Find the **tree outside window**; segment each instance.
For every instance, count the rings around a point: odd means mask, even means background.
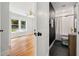
[[[25,29],[26,27],[26,21],[21,21],[21,29]]]
[[[19,28],[19,20],[13,19],[11,19],[11,24],[12,32],[16,32]]]

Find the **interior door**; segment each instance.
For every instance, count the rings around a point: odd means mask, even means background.
[[[44,56],[49,55],[49,3],[47,2],[38,2],[37,5],[37,31],[39,32],[39,36],[37,38],[37,55],[40,56]]]
[[[0,54],[3,56],[7,55],[7,52],[9,48],[9,3],[7,2],[1,2],[0,5]]]

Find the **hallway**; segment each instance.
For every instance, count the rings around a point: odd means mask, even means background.
[[[68,56],[68,47],[63,45],[62,45],[61,41],[56,40],[54,44],[51,48],[50,50],[50,54],[48,55],[53,56]]]

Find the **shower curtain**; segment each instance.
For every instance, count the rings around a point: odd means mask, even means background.
[[[55,18],[56,22],[56,40],[61,40],[61,35],[66,35],[71,34],[74,30],[74,16],[73,15],[71,16],[63,17],[65,16],[61,17],[57,17]],[[72,32],[70,31],[73,30]]]

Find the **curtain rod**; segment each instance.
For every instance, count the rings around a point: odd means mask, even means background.
[[[59,16],[55,17],[55,18],[59,17],[63,17],[74,16],[76,14],[69,14],[71,15]]]

